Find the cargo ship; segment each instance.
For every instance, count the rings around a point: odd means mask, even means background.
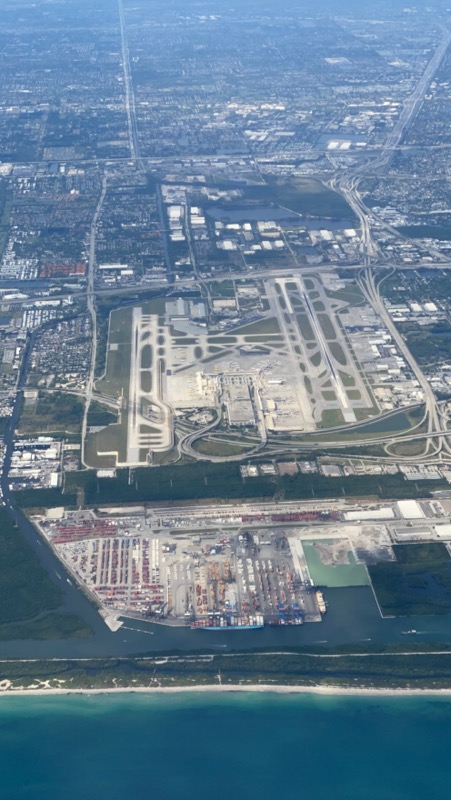
[[[195,630],[223,631],[226,630],[254,630],[264,628],[264,617],[260,614],[246,616],[242,615],[213,616],[206,618],[198,619],[191,623],[191,628]]]
[[[318,607],[321,614],[325,614],[327,609],[325,600],[321,591],[316,591],[316,598],[318,603]]]

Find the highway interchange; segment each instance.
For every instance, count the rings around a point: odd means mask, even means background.
[[[420,110],[429,87],[451,43],[451,33],[445,29],[439,42],[414,90],[406,100],[402,111],[384,146],[372,154],[360,154],[361,162],[347,169],[339,169],[328,184],[343,195],[360,221],[362,261],[360,265],[352,265],[358,283],[364,295],[386,327],[422,389],[425,397],[424,420],[409,434],[384,433],[377,437],[357,437],[359,426],[348,426],[342,431],[353,431],[352,446],[374,445],[376,441],[386,447],[386,455],[379,457],[387,461],[401,461],[403,456],[392,454],[389,448],[400,441],[423,442],[424,448],[419,455],[407,457],[411,463],[451,463],[451,445],[449,437],[447,407],[436,399],[427,379],[413,357],[386,310],[380,294],[380,284],[391,267],[382,257],[372,233],[373,224],[393,231],[364,204],[359,193],[359,183],[365,175],[386,173],[397,149],[403,146],[403,138]],[[82,462],[84,466],[84,444],[87,427],[87,415],[94,393],[97,341],[96,298],[103,296],[136,296],[153,291],[169,295],[182,289],[201,285],[204,292],[217,277],[199,279],[198,275],[186,280],[178,280],[176,287],[166,280],[142,287],[111,289],[95,289],[96,254],[96,231],[107,189],[108,170],[106,163],[101,192],[91,225],[86,289],[80,291],[76,289],[60,296],[81,297],[85,295],[87,308],[92,320],[93,340],[91,365],[87,383],[82,431]],[[146,166],[140,158],[133,89],[131,78],[128,47],[124,24],[122,2],[119,0],[122,42],[122,61],[131,158],[141,170]],[[335,429],[330,441],[326,440],[327,431],[322,431],[321,445],[312,434],[311,440],[298,444],[280,439],[268,447],[265,441],[247,455],[265,448],[272,454],[320,449],[332,451],[343,446],[343,441],[337,442]],[[297,273],[301,282],[303,272],[311,271],[311,267],[302,267],[298,262],[292,250],[293,264],[292,269],[272,271],[265,270],[252,272],[252,277],[279,278]],[[188,434],[179,444],[179,451],[193,456],[197,453],[192,446],[199,434]],[[438,253],[436,264],[428,264],[429,268],[448,268],[450,263],[442,256]],[[316,317],[307,299],[306,305],[316,332]],[[243,278],[243,272],[226,274],[224,278]],[[17,298],[10,302],[20,304],[24,300]],[[32,290],[29,298],[40,295]],[[339,382],[331,369],[335,385]],[[212,456],[204,456],[213,460],[222,460]],[[318,270],[331,270],[329,265]],[[242,456],[230,456],[238,461]]]

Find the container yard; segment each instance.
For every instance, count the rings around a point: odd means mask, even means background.
[[[61,520],[39,519],[39,527],[70,571],[110,613],[123,613],[172,624],[187,624],[196,629],[229,629],[260,628],[263,624],[282,625],[298,625],[304,622],[321,620],[320,609],[305,559],[296,551],[294,558],[284,527],[278,526],[273,530],[240,528],[232,533],[219,530],[179,534],[162,526],[157,530],[151,528],[148,519],[139,517],[121,517],[113,519],[100,519],[92,512],[66,512]]]
[[[369,585],[367,565],[395,559],[392,545],[398,542],[449,538],[451,546],[450,502],[444,499],[417,502],[415,509],[400,503],[351,506],[340,501],[175,508],[147,508],[139,506],[128,509],[105,508],[95,511],[74,511],[58,509],[34,518],[34,522],[73,576],[96,600],[109,616],[130,616],[171,625],[186,625],[200,631],[257,629],[265,625],[296,625],[320,621],[327,612],[327,598],[322,592],[332,586]]]

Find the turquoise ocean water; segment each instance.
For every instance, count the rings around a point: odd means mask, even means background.
[[[213,694],[91,696],[0,698],[0,797],[5,800],[142,800],[242,800],[390,800],[443,799],[451,797],[451,699],[420,698],[326,697],[266,694],[230,694],[220,696]]]

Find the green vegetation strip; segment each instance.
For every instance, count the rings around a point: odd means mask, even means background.
[[[382,611],[386,615],[404,616],[413,615],[446,614],[451,613],[451,560],[446,546],[442,543],[432,543],[428,544],[398,545],[393,547],[396,557],[396,562],[383,562],[369,567],[369,573],[375,593]]]
[[[409,323],[400,325],[399,328],[406,339],[410,350],[417,361],[421,364],[430,367],[433,362],[447,362],[451,357],[451,327],[448,321],[445,320],[427,327]]]
[[[72,395],[61,392],[47,393],[41,393],[36,404],[24,405],[19,424],[19,432],[23,435],[36,435],[45,433],[60,434],[76,434],[80,432],[84,406],[81,399]]]
[[[77,615],[69,614],[49,613],[42,618],[34,621],[4,626],[0,626],[0,641],[29,640],[33,640],[37,641],[59,639],[74,639],[87,638],[92,635],[92,631],[82,618]]]
[[[224,500],[234,500],[243,498],[266,499],[270,500],[282,496],[287,500],[342,497],[375,496],[385,499],[429,497],[431,490],[446,486],[446,481],[434,481],[432,488],[430,481],[406,481],[401,475],[357,476],[329,478],[320,475],[270,476],[242,479],[238,463],[212,463],[200,461],[196,463],[156,467],[152,469],[139,468],[134,471],[134,481],[130,485],[128,469],[118,470],[116,478],[98,478],[94,470],[66,473],[65,493],[58,490],[25,490],[14,493],[15,502],[23,508],[36,508],[62,506],[86,505],[97,506],[104,504],[171,501],[196,501],[201,499]]]
[[[31,618],[44,611],[57,608],[60,604],[62,596],[60,590],[50,579],[45,571],[40,565],[38,558],[14,526],[5,510],[0,510],[0,624],[22,621]]]
[[[0,640],[66,638],[90,636],[91,632],[82,619],[77,616],[55,613],[62,601],[61,591],[51,580],[34,552],[11,521],[5,510],[0,509]]]
[[[354,653],[341,651],[265,653],[233,654],[228,655],[209,653],[180,656],[174,655],[145,658],[22,661],[8,660],[0,662],[0,679],[12,681],[12,688],[31,687],[38,680],[44,680],[61,689],[61,680],[68,689],[102,690],[113,688],[134,689],[138,687],[152,688],[167,687],[218,686],[218,674],[223,686],[229,685],[318,686],[341,686],[345,687],[438,689],[451,687],[451,654],[445,645],[440,653],[425,645],[424,652],[410,651],[407,645],[401,653],[396,648]]]

